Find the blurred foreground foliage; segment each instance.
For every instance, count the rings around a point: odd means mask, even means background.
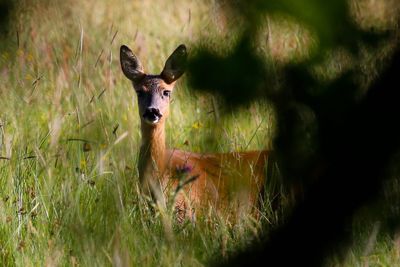
[[[232,48],[227,47],[224,54],[217,52],[204,41],[194,50],[189,65],[189,81],[194,88],[219,94],[228,110],[261,99],[273,105],[277,115],[277,133],[274,139],[273,148],[285,182],[288,187],[302,185],[304,196],[296,204],[285,223],[272,232],[265,240],[252,245],[246,250],[234,255],[223,264],[227,266],[263,265],[263,261],[281,266],[321,266],[330,254],[343,255],[350,243],[351,226],[354,216],[363,207],[371,221],[383,220],[384,229],[393,234],[398,227],[399,190],[393,190],[397,196],[388,198],[383,188],[398,178],[398,171],[388,171],[399,162],[395,156],[399,151],[400,140],[398,127],[400,93],[399,89],[400,51],[398,44],[398,26],[386,30],[364,29],[357,25],[350,13],[349,2],[344,0],[324,1],[313,0],[249,1],[221,1],[232,30],[240,34]],[[310,30],[314,43],[304,59],[277,64],[269,57],[259,51],[260,40],[268,40],[268,33],[264,37],[263,24],[268,17],[277,14],[289,17]],[[324,63],[326,55],[339,50],[347,54],[356,63],[329,80],[320,77],[315,70]],[[387,54],[379,59],[373,59],[373,68],[381,73],[372,79],[361,67],[368,51],[373,54],[386,49]]]

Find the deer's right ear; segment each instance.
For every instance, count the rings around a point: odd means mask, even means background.
[[[163,70],[161,74],[162,78],[169,84],[175,81],[180,77],[182,76],[185,71],[185,69],[187,61],[187,50],[185,45],[182,44],[176,48],[174,52],[170,55],[166,62]]]
[[[122,45],[120,49],[120,61],[122,70],[126,77],[134,82],[137,82],[141,80],[145,75],[144,70],[143,72],[143,67],[139,60],[127,46],[123,45]]]

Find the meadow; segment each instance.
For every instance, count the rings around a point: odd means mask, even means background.
[[[176,225],[171,214],[155,213],[140,193],[136,166],[140,142],[140,125],[135,94],[130,83],[122,74],[119,62],[119,47],[125,43],[135,52],[149,73],[159,73],[170,53],[181,43],[185,43],[189,49],[200,42],[217,50],[222,48],[219,42],[224,39],[224,46],[234,43],[237,33],[231,30],[233,22],[222,11],[224,5],[217,1],[105,1],[49,0],[34,2],[20,0],[16,8],[9,33],[0,43],[0,266],[205,266],[244,246],[284,219],[279,212],[273,212],[266,206],[260,220],[250,217],[234,225],[211,213],[194,224]],[[167,146],[199,152],[218,152],[270,148],[274,132],[274,111],[266,102],[255,103],[227,113],[213,95],[192,91],[184,76],[175,88],[167,130]],[[260,41],[259,51],[278,64],[307,57],[314,44],[312,33],[289,18],[271,16],[266,19],[265,31],[269,37]],[[355,245],[340,265],[357,266],[400,266],[400,247],[391,237],[379,235],[379,223],[354,228]],[[363,0],[351,2],[354,19],[364,28],[391,29],[397,22],[399,10],[396,1]],[[323,79],[331,79],[353,64],[360,64],[372,80],[378,73],[373,61],[390,53],[390,44],[386,44],[379,52],[367,52],[364,61],[355,63],[347,53],[335,51],[328,55],[324,64],[314,71]],[[327,265],[338,265],[340,260],[332,258]]]

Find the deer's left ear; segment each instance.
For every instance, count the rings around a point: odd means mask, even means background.
[[[174,52],[170,55],[166,62],[163,70],[161,74],[161,76],[164,80],[168,84],[172,83],[182,76],[185,70],[187,61],[187,50],[185,45],[182,44],[176,48]]]

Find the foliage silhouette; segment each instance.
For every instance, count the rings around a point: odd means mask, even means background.
[[[9,28],[10,17],[14,7],[14,5],[13,1],[5,0],[0,0],[0,37],[8,32]]]
[[[366,92],[356,80],[361,72],[354,67],[330,82],[323,82],[313,75],[313,68],[320,63],[324,54],[338,48],[347,50],[356,58],[360,57],[363,48],[377,49],[379,42],[390,40],[391,34],[362,30],[351,19],[347,1],[301,1],[297,0],[267,1],[259,0],[250,2],[238,0],[224,3],[229,9],[228,16],[239,17],[242,23],[237,23],[242,35],[231,53],[222,57],[200,46],[189,63],[189,81],[194,88],[220,94],[230,108],[262,98],[273,104],[277,115],[277,135],[274,141],[274,148],[286,184],[302,184],[304,195],[296,204],[287,221],[262,241],[231,257],[221,265],[230,266],[277,264],[281,266],[321,266],[328,255],[343,251],[349,244],[353,216],[360,208],[380,200],[381,205],[386,205],[381,193],[383,182],[388,178],[387,169],[400,144],[397,119],[400,115],[400,97],[398,75],[400,68],[400,49],[395,52],[387,68]],[[318,44],[310,54],[309,58],[297,63],[288,62],[276,72],[268,67],[272,64],[256,52],[259,25],[266,15],[276,13],[287,15],[310,28],[314,33]]]

